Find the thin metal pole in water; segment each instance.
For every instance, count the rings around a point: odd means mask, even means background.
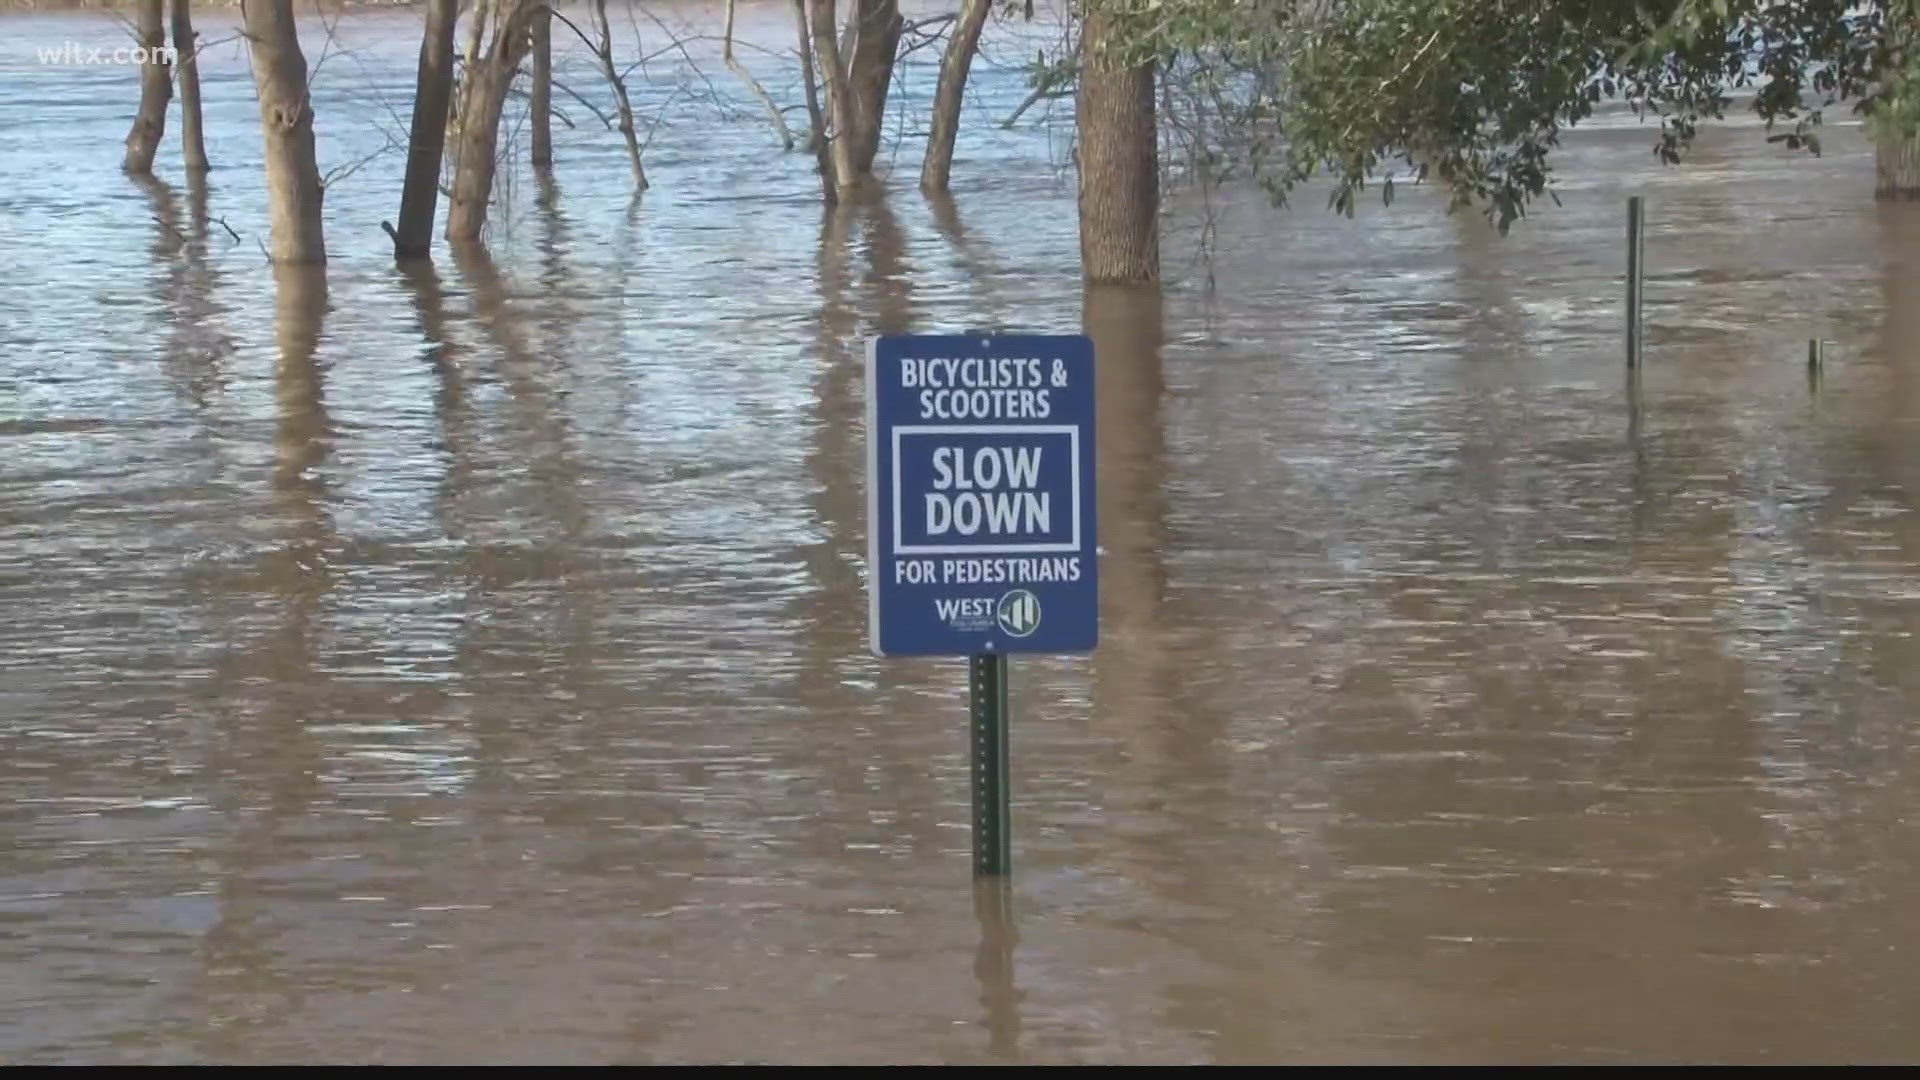
[[[1817,390],[1824,373],[1824,341],[1815,337],[1809,340],[1807,356],[1807,374],[1810,387]]]
[[[1005,654],[976,654],[969,658],[969,671],[974,873],[976,877],[1007,877],[1011,871],[1011,846],[1008,689],[1009,659]]]
[[[1631,369],[1637,369],[1641,363],[1643,348],[1643,323],[1642,319],[1644,262],[1644,202],[1642,197],[1635,196],[1628,199],[1626,329],[1627,366]]]

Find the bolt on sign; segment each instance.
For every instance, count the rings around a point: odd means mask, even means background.
[[[905,335],[871,339],[867,375],[870,637],[880,656],[1087,652],[1098,643],[1094,457],[1094,358],[1091,340],[1081,335]]]

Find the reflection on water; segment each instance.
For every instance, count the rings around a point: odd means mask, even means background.
[[[1048,165],[1059,127],[965,130],[951,199],[889,193],[823,211],[807,154],[779,155],[759,113],[669,112],[648,149],[654,188],[634,202],[618,140],[585,125],[557,130],[554,175],[520,178],[488,244],[396,269],[377,224],[399,187],[400,160],[379,156],[329,189],[326,273],[268,268],[255,113],[244,53],[225,45],[202,56],[213,177],[132,182],[116,169],[131,85],[120,69],[40,67],[20,57],[111,25],[92,16],[7,16],[0,128],[0,768],[11,797],[0,816],[0,1053],[10,1061],[952,1062],[1910,1060],[1918,1055],[1915,715],[1920,711],[1920,210],[1871,203],[1871,155],[1855,128],[1836,128],[1821,159],[1777,153],[1751,128],[1711,129],[1689,169],[1661,169],[1629,117],[1604,116],[1567,146],[1563,198],[1505,238],[1418,190],[1349,222],[1229,190],[1169,208],[1170,267],[1213,214],[1215,289],[1080,290],[1071,183]],[[1023,658],[1013,672],[1017,880],[1011,893],[969,889],[963,668],[958,661],[878,662],[865,651],[863,337],[987,328],[1090,333],[1098,345],[1104,645],[1092,658]],[[364,157],[413,83],[415,18],[350,14],[314,91],[326,164]],[[1648,365],[1629,383],[1620,348],[1622,204],[1629,191],[1649,196]],[[1039,25],[996,28],[977,88],[983,121],[1018,105]],[[685,92],[664,59],[634,78],[643,113]],[[790,6],[743,11],[748,39],[786,49]],[[924,108],[938,57],[922,49],[890,104]],[[772,94],[798,102],[797,70],[747,49]],[[1834,340],[1823,383],[1806,385],[1805,340]]]
[[[1013,910],[1011,884],[1005,878],[978,879],[973,883],[975,915],[978,921],[980,938],[974,968],[979,984],[984,1026],[988,1034],[988,1054],[997,1061],[1013,1062],[1019,1059],[1020,1027],[1020,1003],[1015,964],[1018,936]]]

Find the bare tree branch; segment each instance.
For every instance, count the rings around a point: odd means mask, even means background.
[[[1007,117],[1000,124],[1001,129],[1009,129],[1035,104],[1044,99],[1050,100],[1072,96],[1072,89],[1054,89],[1049,85],[1044,83],[1035,88],[1029,96]]]
[[[553,79],[553,85],[571,97],[595,115],[603,124],[607,130],[613,130],[615,126],[615,120],[579,93],[557,79]],[[569,122],[568,127],[574,126]]]
[[[396,141],[389,132],[384,145],[354,161],[335,167],[321,177],[320,183],[323,190],[329,188],[336,182],[347,178],[374,160],[397,149],[404,149],[404,145]]]
[[[236,41],[247,40],[247,35],[237,32],[224,37],[212,40],[198,41],[195,45],[193,51],[194,56],[198,57],[209,49],[219,45],[227,44]]]
[[[599,59],[603,75],[607,78],[615,95],[620,130],[627,149],[636,191],[644,190],[650,185],[643,166],[642,149],[636,134],[631,105],[623,78],[616,72],[613,61],[611,29],[606,14],[606,0],[593,0],[591,11],[598,37],[594,51]]]
[[[636,4],[629,7],[630,18],[633,10],[638,7],[668,37],[673,46],[686,60],[690,69],[705,83],[717,103],[724,103],[724,98],[719,89],[701,67],[686,47],[683,39],[673,31],[650,9]]]
[[[724,33],[723,58],[729,69],[735,73],[763,103],[767,109],[782,142],[784,150],[791,151],[795,143],[778,106],[764,88],[735,57],[733,51],[733,33],[735,21],[736,0],[727,0]]]
[[[327,14],[321,0],[314,0],[315,12],[326,32],[320,54],[309,71],[307,83],[308,91],[310,96],[313,83],[328,59],[337,54],[335,33],[341,14],[336,12],[331,23],[327,19]]]
[[[675,87],[661,105],[647,131],[646,136],[641,145],[643,151],[649,146],[655,132],[663,123],[666,106],[672,102],[681,92],[681,88]]]
[[[558,119],[568,128],[577,130],[577,126],[563,111],[556,107],[549,107],[549,115]],[[508,93],[510,97],[531,101],[532,97],[531,93],[516,86],[509,86]],[[552,85],[559,87],[560,85],[557,80],[553,80]]]

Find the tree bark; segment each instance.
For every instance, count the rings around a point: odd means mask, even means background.
[[[831,167],[826,152],[825,124],[818,95],[813,50],[805,0],[793,0],[798,29],[798,43],[806,104],[810,126],[807,150],[815,154],[821,174],[827,176]]]
[[[324,194],[317,167],[311,104],[307,90],[307,68],[298,40],[291,0],[242,0],[243,24],[250,41],[251,62],[262,122],[271,226],[270,256],[276,264],[288,266],[322,264],[326,259],[321,213]]]
[[[1901,136],[1882,134],[1876,142],[1876,170],[1877,176],[1876,197],[1882,199],[1920,199],[1920,137],[1912,134]]]
[[[139,0],[136,16],[136,28],[139,45],[144,51],[141,73],[139,105],[134,122],[126,139],[123,169],[133,175],[149,175],[164,132],[167,109],[172,90],[170,66],[164,61],[165,33],[164,0]]]
[[[184,166],[190,172],[208,171],[211,167],[205,151],[196,49],[196,35],[192,26],[189,0],[171,0],[171,35],[176,54],[176,66],[179,80],[182,115],[182,135]]]
[[[544,171],[552,168],[552,151],[550,122],[552,74],[551,31],[551,9],[542,4],[535,12],[531,28],[532,84],[530,93],[531,135],[530,162],[534,169]]]
[[[456,169],[445,236],[449,242],[479,240],[484,229],[496,175],[499,126],[510,84],[531,43],[530,29],[533,13],[545,7],[536,0],[498,0],[492,37],[485,53],[468,68],[462,98],[456,148]]]
[[[826,113],[829,126],[826,134],[831,183],[824,188],[827,201],[832,202],[851,197],[860,187],[861,175],[854,165],[849,134],[854,129],[853,106],[846,70],[842,63],[836,32],[835,0],[807,0],[811,14],[813,43],[826,97]]]
[[[481,59],[481,51],[492,7],[490,0],[473,0],[462,63],[459,67],[446,121],[447,129],[444,141],[458,144],[461,120],[464,114],[467,91],[466,74],[476,69]]]
[[[1123,54],[1124,43],[1112,15],[1097,8],[1087,12],[1082,31],[1079,85],[1076,100],[1079,167],[1079,215],[1083,275],[1089,283],[1150,283],[1159,281],[1157,142],[1154,111],[1155,64],[1126,64]]]
[[[853,125],[850,151],[855,172],[869,175],[880,144],[885,115],[885,106],[904,22],[899,12],[897,0],[856,0],[856,41],[847,62],[853,102]]]
[[[990,0],[965,0],[958,21],[953,29],[942,61],[932,116],[932,126],[923,162],[920,188],[928,193],[946,191],[949,186],[953,155],[965,90],[971,65],[987,16],[991,10]]]
[[[606,0],[594,0],[593,19],[599,39],[595,48],[603,73],[615,94],[619,129],[624,140],[636,189],[642,192],[649,187],[642,160],[642,156],[629,97],[624,82],[614,66],[610,25],[606,13]]]
[[[487,60],[467,72],[465,95],[456,146],[456,170],[445,235],[448,242],[478,240],[483,232],[496,175],[498,130],[512,73],[511,68],[503,72]]]
[[[401,262],[429,257],[438,196],[454,70],[454,40],[460,0],[429,0],[418,63],[407,161],[397,228],[393,233],[395,259]]]

